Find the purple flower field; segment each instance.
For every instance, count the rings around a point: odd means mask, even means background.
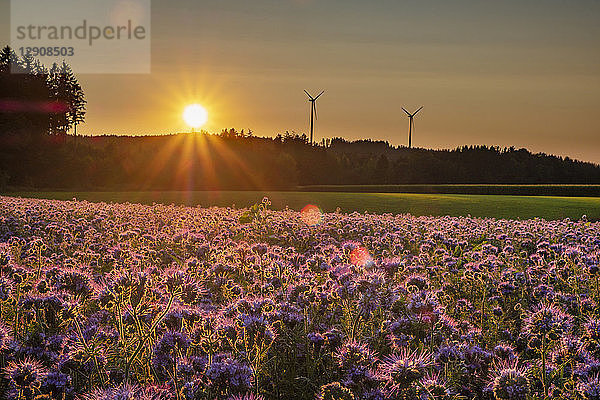
[[[312,205],[300,212],[268,210],[268,200],[250,210],[20,199],[0,197],[0,399],[247,399],[338,399],[600,399],[600,290],[599,286],[600,224],[586,221],[505,220],[401,215],[322,213]]]

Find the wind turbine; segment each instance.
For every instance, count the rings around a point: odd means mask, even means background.
[[[318,95],[314,98],[308,91],[304,90],[309,99],[308,101],[311,103],[310,125],[310,143],[312,146],[313,142],[314,118],[315,119],[317,119],[317,115],[316,102],[319,97],[325,92],[323,91]]]
[[[409,136],[408,147],[411,148],[412,136],[412,132],[414,124],[413,122],[413,118],[423,107],[422,105],[421,107],[411,114],[403,107],[402,108],[403,111],[408,115],[409,119]]]

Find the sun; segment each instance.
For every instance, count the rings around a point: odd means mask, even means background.
[[[185,123],[189,126],[193,128],[198,128],[202,126],[207,122],[208,118],[208,114],[205,108],[198,104],[190,104],[184,109],[183,116]]]

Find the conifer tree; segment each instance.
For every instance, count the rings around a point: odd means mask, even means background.
[[[7,74],[11,72],[11,67],[18,65],[18,56],[9,46],[5,46],[0,52],[0,74]]]
[[[67,77],[63,67],[59,66],[55,63],[50,70],[49,83],[52,99],[54,105],[53,107],[56,112],[53,113],[51,126],[50,130],[52,134],[63,134],[67,132],[69,125],[67,114],[69,106],[69,87],[67,83]]]
[[[84,91],[76,78],[69,64],[63,63],[63,70],[65,71],[68,88],[69,97],[68,102],[69,108],[67,112],[67,118],[70,124],[74,129],[74,134],[76,135],[77,125],[85,121],[85,117],[87,100],[86,102]]]

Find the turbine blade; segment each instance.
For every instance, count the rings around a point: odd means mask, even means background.
[[[402,108],[402,109],[410,118],[411,114],[403,107]]]
[[[316,102],[314,101],[313,100],[312,105],[314,112],[315,120],[317,120],[318,119],[317,112]]]
[[[304,90],[304,91],[311,100],[313,99],[313,98],[307,90]]]
[[[320,94],[315,97],[315,100],[319,98],[324,92],[324,89]]]
[[[420,108],[413,113],[413,116],[417,114],[422,108],[423,110],[423,106],[420,107]]]

